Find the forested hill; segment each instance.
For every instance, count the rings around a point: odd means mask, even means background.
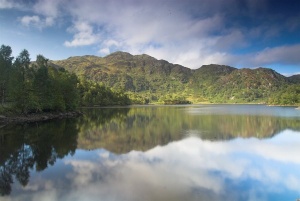
[[[93,80],[102,82],[113,88],[122,88],[128,91],[141,92],[150,90],[154,92],[161,91],[169,91],[172,87],[178,89],[182,89],[182,84],[188,83],[192,74],[192,70],[179,65],[175,65],[163,60],[158,60],[145,54],[134,56],[128,53],[122,52],[117,52],[102,58],[94,56],[71,57],[65,60],[53,61],[53,63],[59,66],[62,66],[69,71]]]
[[[63,67],[69,71],[73,72],[88,79],[103,83],[108,86],[117,89],[122,89],[128,92],[132,98],[138,99],[142,102],[168,102],[174,100],[188,100],[192,102],[229,102],[233,103],[250,102],[262,103],[285,104],[298,104],[300,101],[300,75],[295,75],[291,77],[286,77],[271,69],[266,68],[246,69],[239,69],[229,66],[213,64],[209,65],[205,65],[195,70],[190,69],[177,64],[172,64],[164,60],[158,60],[146,54],[140,55],[134,55],[124,52],[115,52],[105,57],[89,56],[81,56],[71,57],[64,60],[52,61],[53,65]],[[285,99],[289,100],[279,100],[288,88],[290,90]]]

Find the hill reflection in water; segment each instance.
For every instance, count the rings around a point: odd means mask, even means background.
[[[27,192],[28,200],[45,193],[51,193],[44,196],[52,200],[82,200],[84,195],[93,200],[92,195],[106,197],[110,201],[114,185],[116,192],[128,196],[128,200],[137,200],[138,196],[146,195],[155,200],[191,200],[204,199],[217,200],[221,198],[227,200],[242,200],[243,196],[248,199],[250,187],[256,190],[255,181],[264,189],[272,183],[265,196],[287,193],[293,196],[300,183],[298,179],[299,159],[295,157],[300,154],[299,146],[300,128],[300,111],[292,108],[257,106],[195,105],[193,106],[147,106],[116,108],[104,108],[84,109],[85,116],[77,119],[67,119],[34,124],[16,125],[7,126],[1,129],[0,138],[0,195],[11,195],[11,198],[6,196],[0,199],[10,200],[20,200],[20,196]],[[131,196],[134,186],[140,191],[136,198]],[[85,194],[78,187],[87,187]],[[257,191],[255,196],[262,196],[263,192]],[[234,192],[229,195],[224,193],[230,189]],[[61,185],[65,192],[56,188]],[[236,196],[236,191],[245,192]],[[99,192],[98,188],[105,189]],[[282,181],[284,175],[288,176]],[[147,188],[139,186],[144,184]],[[119,198],[114,200],[127,200]]]
[[[107,149],[115,153],[125,153],[134,150],[147,150],[157,145],[163,145],[175,140],[182,139],[192,131],[195,134],[203,139],[214,140],[226,140],[241,137],[247,138],[251,137],[264,138],[269,138],[286,129],[291,129],[300,131],[300,112],[292,108],[269,107],[258,105],[217,105],[209,106],[202,105],[198,106],[156,106],[124,108],[102,108],[90,110],[83,110],[86,114],[78,124],[79,133],[78,138],[78,147],[84,149],[96,149],[100,147]]]

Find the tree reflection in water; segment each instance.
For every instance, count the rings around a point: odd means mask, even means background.
[[[30,171],[43,171],[48,167],[55,164],[57,159],[61,159],[68,155],[73,155],[77,149],[82,149],[86,150],[95,149],[105,149],[116,154],[120,154],[127,153],[133,150],[146,151],[160,145],[165,145],[173,141],[178,141],[192,133],[204,140],[213,141],[218,141],[229,140],[237,137],[247,138],[251,137],[260,138],[270,138],[284,130],[289,129],[300,131],[300,120],[299,115],[290,117],[289,115],[283,116],[276,113],[293,113],[293,109],[285,108],[272,108],[264,106],[234,106],[233,110],[227,106],[142,106],[138,107],[108,108],[102,108],[84,109],[84,116],[76,119],[68,119],[52,121],[41,123],[8,126],[1,128],[0,139],[0,195],[8,195],[13,191],[11,187],[15,179],[23,186],[29,184]],[[275,114],[267,112],[274,109]],[[260,113],[252,112],[259,109]],[[267,110],[266,114],[263,110]]]
[[[1,195],[9,195],[11,192],[11,185],[13,182],[13,176],[23,186],[28,185],[30,174],[30,170],[34,169],[37,171],[42,171],[50,165],[54,165],[54,164],[58,158],[62,158],[69,154],[74,154],[77,147],[77,134],[76,121],[72,119],[67,119],[65,120],[54,121],[35,124],[13,125],[5,127],[1,131],[1,135],[0,150],[1,154],[0,159],[0,191]]]

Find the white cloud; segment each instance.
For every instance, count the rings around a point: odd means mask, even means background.
[[[252,61],[252,63],[256,64],[257,65],[262,65],[274,63],[289,64],[295,64],[299,65],[300,63],[300,59],[299,55],[300,49],[300,44],[295,44],[297,45],[284,46],[280,46],[272,48],[267,48],[257,53],[254,57]]]
[[[229,60],[230,62],[238,65],[244,67],[258,67],[271,66],[274,64],[283,66],[280,68],[285,68],[290,69],[294,68],[296,71],[299,67],[300,63],[300,58],[298,54],[300,50],[300,44],[296,44],[294,45],[286,45],[269,48],[269,47],[255,53],[242,54],[238,55],[231,55],[231,59]],[[282,72],[282,74],[287,75],[297,74],[296,72],[294,73],[286,73]]]
[[[103,42],[105,43],[102,43],[109,47],[115,46],[116,47],[122,46],[121,45],[118,41],[110,39]]]
[[[101,43],[101,47],[98,52],[101,55],[107,55],[115,51],[120,49],[118,48],[122,48],[122,44],[121,43],[117,41],[112,39],[107,39],[109,40],[105,40]]]
[[[100,38],[101,38],[99,33],[94,33],[93,27],[88,23],[87,22],[79,21],[74,24],[74,26],[69,29],[70,32],[75,33],[72,41],[65,41],[64,45],[67,47],[73,47],[90,45],[95,44],[98,42],[99,42]]]
[[[47,27],[50,27],[54,25],[56,20],[59,15],[59,12],[62,6],[63,1],[61,0],[55,0],[51,1],[43,0],[38,0],[36,3],[32,2],[28,3],[20,1],[14,1],[0,0],[0,9],[11,9],[24,10],[33,14],[31,15],[27,15],[20,17],[19,18],[20,23],[24,26],[29,27],[34,27],[41,30]]]
[[[116,41],[118,50],[128,51],[133,54],[141,54],[146,53],[159,59],[164,59],[174,63],[178,63],[191,68],[197,68],[204,64],[217,63],[230,65],[234,66],[239,65],[263,65],[275,62],[281,61],[298,62],[296,51],[291,50],[283,55],[281,46],[276,50],[269,51],[265,50],[258,55],[248,54],[235,55],[231,50],[246,48],[251,45],[251,40],[256,40],[262,38],[265,40],[279,35],[282,28],[277,26],[277,24],[268,24],[268,27],[263,23],[255,28],[229,22],[230,17],[241,13],[240,6],[231,6],[237,4],[237,0],[232,0],[228,2],[217,5],[208,0],[180,2],[164,1],[139,1],[129,0],[125,2],[115,1],[105,1],[87,0],[84,4],[79,0],[75,0],[68,8],[70,15],[75,19],[83,20],[87,22],[92,26],[99,26],[103,41]],[[256,1],[245,1],[245,16],[257,17],[257,14],[267,9],[267,1],[260,2]],[[109,45],[104,42],[98,41],[98,45],[101,53],[106,53],[114,51]],[[274,57],[279,59],[271,59],[274,54],[278,54]]]
[[[46,27],[52,26],[54,22],[54,19],[50,17],[42,18],[41,17],[37,15],[32,15],[34,16],[23,16],[23,17],[19,19],[22,25],[28,27],[34,27],[41,30]]]
[[[23,6],[17,2],[16,2],[12,0],[0,0],[0,9],[9,9],[16,8],[20,8]]]
[[[33,24],[36,26],[37,25],[41,22],[40,17],[35,15],[36,16],[25,16],[20,19],[20,20],[22,24],[22,25],[27,26],[29,26]]]
[[[116,50],[120,50],[127,51],[133,54],[150,54],[159,59],[164,59],[170,62],[177,63],[194,68],[199,67],[205,61],[212,63],[216,63],[225,59],[225,52],[220,52],[214,53],[216,43],[220,43],[222,35],[210,37],[211,32],[220,32],[223,26],[222,16],[216,15],[200,19],[196,19],[177,5],[168,1],[164,2],[158,1],[142,1],[140,4],[135,1],[122,2],[116,1],[101,1],[87,0],[83,5],[80,1],[76,1],[68,7],[71,15],[75,19],[87,22],[92,26],[102,27],[101,29],[90,33],[89,35],[94,35],[100,32],[103,41],[95,40],[85,43],[80,40],[82,31],[75,32],[73,41],[66,41],[65,45],[69,47],[74,46],[78,46],[78,44],[87,45],[96,44],[100,46],[100,53],[103,54]],[[206,58],[207,55],[213,54],[210,58]],[[220,54],[223,57],[219,58]],[[240,39],[242,34],[240,33]]]
[[[64,41],[65,47],[92,46],[101,54],[108,54],[116,50],[127,51],[133,54],[149,54],[159,59],[163,59],[192,68],[197,68],[204,64],[216,63],[234,66],[261,66],[275,63],[300,64],[297,54],[300,45],[275,47],[262,50],[257,53],[244,53],[238,54],[239,50],[246,52],[247,48],[251,46],[253,41],[271,41],[275,36],[279,37],[285,29],[293,30],[297,29],[298,15],[288,18],[282,26],[278,26],[279,22],[274,23],[272,9],[269,0],[244,0],[242,4],[236,0],[230,0],[217,3],[207,0],[168,1],[154,0],[149,1],[145,0],[138,1],[134,0],[121,1],[91,0],[74,0],[70,1],[60,0],[37,0],[31,7],[32,15],[24,16],[21,21],[24,26],[32,26],[41,29],[59,24],[62,27],[66,25],[70,27],[72,36]],[[13,8],[20,5],[15,1],[0,0],[0,8]],[[271,23],[266,23],[259,14],[267,11],[266,17]],[[258,23],[254,26],[247,22],[247,18]],[[241,15],[240,21],[235,19]]]
[[[38,0],[36,4],[33,7],[33,11],[38,14],[45,16],[54,18],[58,16],[59,14],[60,5],[61,6],[63,6],[63,1],[61,0],[50,0],[52,1],[46,0]]]
[[[110,53],[110,49],[108,48],[103,48],[99,50],[98,53],[105,55],[111,54]]]

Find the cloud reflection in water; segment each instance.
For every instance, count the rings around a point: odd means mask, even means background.
[[[49,200],[80,201],[84,200],[123,201],[178,200],[226,200],[230,201],[247,200],[295,200],[300,194],[300,145],[300,133],[289,130],[286,130],[280,134],[270,139],[258,139],[254,138],[246,139],[237,138],[233,140],[212,142],[195,137],[189,137],[180,141],[170,143],[165,146],[159,146],[145,152],[132,151],[127,154],[116,155],[102,149],[94,151],[77,151],[74,157],[68,157],[58,163],[54,168],[61,172],[61,178],[53,178],[47,171],[33,174],[29,185],[24,188],[28,191],[20,195],[15,194],[8,197],[4,197],[4,201],[27,200],[38,200],[45,201]],[[49,174],[43,177],[38,174]]]

